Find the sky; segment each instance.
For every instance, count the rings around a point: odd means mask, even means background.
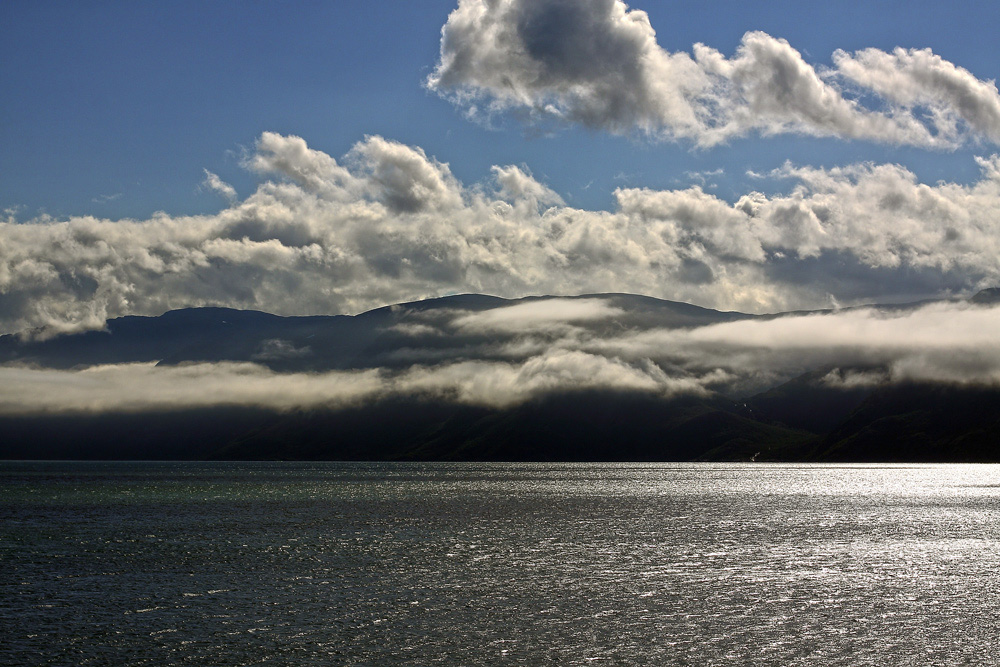
[[[507,296],[633,292],[723,309],[762,312],[966,295],[1000,283],[1000,67],[995,48],[1000,8],[991,2],[767,3],[522,0],[335,2],[14,2],[0,4],[0,212],[0,332],[96,330],[107,318],[208,304],[290,314],[353,313],[390,303],[467,291]]]

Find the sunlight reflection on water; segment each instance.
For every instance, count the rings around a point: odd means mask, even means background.
[[[536,464],[228,463],[0,463],[0,663],[21,664],[428,664],[561,663],[570,664],[997,664],[1000,609],[1000,465]]]

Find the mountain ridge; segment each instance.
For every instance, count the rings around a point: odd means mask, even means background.
[[[841,460],[1000,461],[1000,391],[996,387],[918,382],[834,385],[849,374],[880,371],[857,365],[812,367],[741,397],[727,394],[725,387],[665,395],[626,387],[555,387],[505,405],[476,405],[412,388],[396,395],[377,394],[347,405],[275,409],[237,405],[112,409],[93,414],[68,413],[0,414],[0,458],[312,458],[528,460]],[[154,317],[128,316],[108,320],[105,330],[63,335],[37,341],[10,335],[0,336],[0,366],[70,371],[95,366],[146,363],[165,367],[226,362],[252,363],[276,373],[375,372],[389,378],[445,362],[509,365],[525,358],[511,344],[528,339],[560,348],[564,336],[638,336],[697,330],[705,325],[793,317],[800,312],[757,315],[712,309],[640,295],[609,293],[562,297],[532,296],[513,299],[477,294],[460,294],[381,307],[353,315],[279,316],[263,312],[211,307],[173,310]],[[514,328],[482,328],[496,309],[519,314]],[[886,311],[920,308],[922,303],[884,305]],[[968,300],[981,305],[993,292]]]

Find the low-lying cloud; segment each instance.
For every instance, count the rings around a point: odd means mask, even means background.
[[[1000,324],[1000,307],[987,307],[945,301],[915,309],[893,310],[866,308],[720,323],[697,328],[643,331],[611,339],[596,339],[579,344],[582,349],[626,360],[650,360],[697,377],[709,371],[723,371],[731,380],[733,388],[758,391],[767,386],[822,367],[881,368],[862,376],[853,371],[850,383],[880,379],[887,381],[916,381],[985,384],[1000,384],[1000,340],[994,334]]]
[[[474,332],[503,332],[507,333],[549,331],[557,330],[562,325],[571,326],[575,323],[581,323],[602,320],[624,313],[621,309],[613,306],[603,299],[560,299],[556,298],[525,302],[461,316],[451,323],[460,330]]]
[[[519,311],[517,306],[493,309],[494,317],[477,319],[477,334],[488,334],[487,339],[463,340],[463,326],[481,313],[449,311],[435,323],[421,325],[442,337],[453,336],[464,351],[465,359],[432,359],[437,350],[407,367],[318,372],[277,372],[255,363],[222,362],[159,367],[151,363],[102,365],[68,371],[18,366],[0,367],[0,413],[123,412],[240,405],[282,410],[305,408],[343,408],[389,396],[422,397],[465,404],[505,408],[548,394],[590,389],[646,392],[665,397],[721,393],[737,399],[809,372],[826,371],[818,382],[836,389],[909,381],[1000,386],[1000,308],[945,301],[914,309],[861,309],[743,320],[686,328],[633,329],[610,333],[605,329],[565,329],[566,317],[520,330],[514,327],[538,306],[562,307],[563,300],[529,302],[533,309]],[[599,312],[592,299],[579,301],[589,313]]]
[[[356,372],[278,373],[256,364],[223,362],[168,366],[149,364],[127,364],[105,365],[71,371],[10,366],[0,368],[0,414],[136,412],[224,406],[251,406],[282,411],[303,408],[345,408],[390,395],[415,396],[492,407],[508,407],[547,393],[588,389],[611,389],[653,392],[664,395],[705,391],[695,378],[669,378],[652,364],[636,365],[579,351],[556,349],[520,362],[467,361],[433,366],[414,366],[403,372],[390,373],[377,369]]]
[[[264,132],[245,164],[263,179],[254,192],[213,215],[173,216],[161,212],[146,220],[109,220],[89,216],[0,221],[0,332],[40,329],[35,336],[102,328],[107,318],[125,315],[157,315],[174,308],[210,305],[262,310],[283,315],[353,313],[393,303],[466,291],[516,297],[532,294],[636,293],[746,312],[766,312],[970,293],[1000,283],[1000,156],[979,159],[982,176],[970,185],[922,183],[904,166],[865,164],[827,169],[788,165],[772,174],[793,184],[789,194],[748,193],[731,203],[695,187],[677,190],[619,189],[611,212],[571,207],[519,166],[497,167],[485,183],[464,185],[445,164],[415,148],[379,137],[367,137],[339,161],[293,137]],[[231,195],[221,181],[210,186]]]
[[[532,120],[576,123],[621,134],[639,132],[658,138],[688,140],[703,147],[755,132],[764,135],[795,133],[947,149],[973,138],[1000,143],[1000,96],[994,82],[982,80],[926,49],[895,49],[891,54],[873,48],[852,53],[835,51],[832,67],[816,68],[785,40],[760,32],[748,32],[731,58],[700,42],[689,52],[669,52],[659,46],[647,14],[618,0],[461,0],[442,30],[440,59],[426,85],[452,100],[474,118],[512,109]]]

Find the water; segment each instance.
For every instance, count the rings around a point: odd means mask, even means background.
[[[1000,466],[841,466],[665,464],[97,463],[7,463],[0,463],[0,665],[337,664],[979,665],[1000,663]]]

